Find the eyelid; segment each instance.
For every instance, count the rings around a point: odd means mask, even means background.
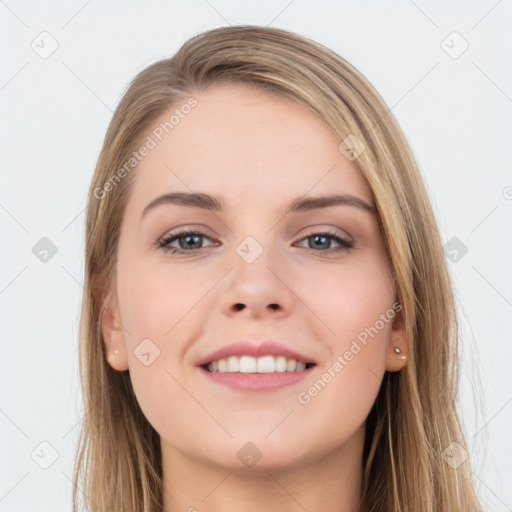
[[[205,232],[190,225],[180,228],[175,228],[158,240],[154,245],[159,249],[177,256],[199,255],[208,247],[217,247],[223,244],[216,241]],[[317,256],[324,258],[334,257],[343,253],[348,253],[354,249],[354,242],[351,238],[347,239],[337,229],[314,227],[310,226],[308,232],[302,234],[294,243],[294,247],[302,247],[298,243],[309,240],[307,238],[318,236],[327,238],[333,240],[338,246],[338,247],[317,251],[315,248],[303,247]],[[213,244],[195,249],[184,249],[171,246],[170,244],[187,235],[196,235],[204,239],[209,239]]]
[[[205,231],[210,231],[206,228],[202,227],[199,229],[193,225],[187,225],[183,226],[177,227],[169,231],[157,240],[154,244],[155,247],[166,252],[176,251],[172,255],[186,255],[194,253],[199,254],[204,247],[197,249],[192,249],[190,250],[178,248],[170,246],[170,243],[175,241],[190,234],[198,235],[204,239],[208,239],[212,241],[212,244],[206,247],[214,247],[219,245],[219,242],[214,239],[216,238],[211,236]]]
[[[296,242],[301,240],[306,237],[321,233],[329,233],[330,235],[337,236],[347,242],[354,242],[353,238],[345,231],[337,228],[314,225],[304,228],[295,236]],[[157,243],[161,241],[177,235],[182,236],[188,232],[201,235],[210,239],[219,238],[211,234],[211,230],[205,226],[200,224],[188,224],[181,226],[177,226],[170,230],[160,237]]]
[[[305,229],[304,227],[305,233],[302,234],[302,229],[299,233],[301,233],[300,238],[301,239],[305,237],[320,233],[329,233],[332,235],[337,236],[341,238],[347,242],[354,242],[354,239],[344,230],[331,226],[323,225],[315,225],[313,226],[309,226]]]
[[[312,228],[310,232],[306,233],[299,237],[295,244],[302,242],[313,236],[319,236],[326,237],[333,240],[339,246],[326,251],[316,251],[311,248],[306,248],[322,257],[328,257],[338,253],[352,251],[355,247],[355,241],[351,238],[347,238],[339,233],[337,230],[321,228],[316,229]]]
[[[159,239],[164,239],[170,236],[178,234],[182,232],[192,232],[206,236],[210,238],[218,238],[213,232],[213,231],[204,225],[200,224],[186,224],[182,225],[178,225],[173,228],[166,231]]]

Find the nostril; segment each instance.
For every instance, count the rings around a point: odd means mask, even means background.
[[[235,305],[235,309],[238,311],[242,310],[245,306],[243,304],[239,303]]]

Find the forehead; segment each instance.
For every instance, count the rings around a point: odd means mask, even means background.
[[[193,108],[180,108],[187,103],[187,98],[167,109],[144,135],[143,140],[153,139],[154,146],[137,166],[132,201],[141,210],[149,200],[160,194],[177,190],[185,192],[200,191],[223,197],[228,206],[235,203],[262,205],[261,201],[277,204],[304,194],[323,194],[337,191],[354,194],[371,203],[371,193],[359,170],[338,149],[341,140],[326,124],[301,104],[277,94],[246,84],[221,84],[212,84],[204,91],[194,91],[189,94],[198,102]]]

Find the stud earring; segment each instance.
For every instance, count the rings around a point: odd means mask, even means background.
[[[401,354],[401,349],[397,347],[394,347],[394,351],[397,355],[400,354]],[[406,357],[404,354],[402,357],[401,355],[401,359],[406,359]]]
[[[115,355],[116,354],[119,353],[119,350],[114,350]]]

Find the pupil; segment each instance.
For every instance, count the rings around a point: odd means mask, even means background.
[[[185,237],[187,246],[184,249],[189,248],[194,244],[193,240],[195,237],[196,241],[196,246],[192,247],[195,248],[200,248],[200,246],[199,239],[202,238],[198,235],[186,235]],[[191,242],[191,244],[188,243]]]
[[[323,236],[320,236],[316,235],[318,236],[310,237],[310,241],[311,239],[315,240],[314,244],[315,243],[316,247],[321,246],[323,246],[323,248],[329,248],[330,241],[327,237]],[[324,241],[324,243],[317,244],[316,241],[319,240],[319,239],[323,239]]]

